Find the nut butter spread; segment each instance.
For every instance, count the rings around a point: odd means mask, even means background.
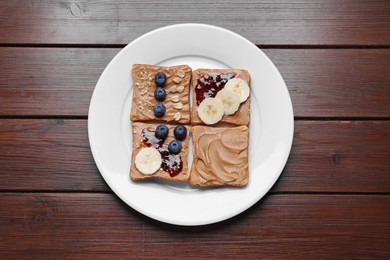
[[[224,185],[239,186],[243,186],[247,184],[248,180],[248,146],[249,132],[247,126],[242,126],[230,128],[217,128],[201,126],[195,126],[192,133],[193,137],[193,147],[194,159],[190,177],[190,184],[197,186],[220,186]]]

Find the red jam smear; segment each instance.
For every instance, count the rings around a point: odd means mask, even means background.
[[[162,140],[156,137],[154,131],[150,131],[146,129],[143,129],[142,132],[144,138],[143,142],[146,146],[155,148],[156,149],[160,152],[162,159],[162,161],[161,168],[165,171],[169,173],[170,177],[174,177],[176,176],[182,171],[183,165],[180,154],[171,154],[168,149],[168,144],[164,144]]]
[[[195,88],[196,99],[197,103],[198,106],[205,98],[215,97],[218,92],[223,89],[228,80],[235,77],[235,74],[231,73],[225,73],[221,74],[215,75],[210,75],[206,74],[199,78],[197,84]]]

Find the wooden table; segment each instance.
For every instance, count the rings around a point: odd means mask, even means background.
[[[314,1],[196,1],[192,3],[180,1],[50,1],[26,1],[2,0],[0,5],[0,259],[27,258],[168,258],[279,258],[316,259],[323,258],[364,259],[369,258],[390,259],[390,5],[388,1],[338,1],[334,0]],[[229,220],[216,224],[198,227],[183,227],[164,224],[143,216],[122,202],[104,182],[92,158],[87,136],[87,116],[90,99],[99,75],[119,50],[138,36],[161,26],[184,22],[200,22],[220,26],[239,33],[259,46],[272,60],[281,72],[291,95],[295,117],[294,141],[289,160],[279,180],[267,195],[247,211]]]

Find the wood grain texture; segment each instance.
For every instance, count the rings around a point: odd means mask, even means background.
[[[43,115],[66,115],[71,116],[80,115],[87,116],[89,105],[93,90],[101,74],[106,66],[119,50],[101,49],[97,50],[76,48],[67,49],[37,48],[0,48],[0,89],[0,115],[32,115],[36,116]]]
[[[291,44],[338,45],[388,45],[390,41],[390,8],[386,0],[378,1],[356,1],[352,0],[344,1],[331,0],[321,1],[291,1],[287,0],[275,1],[224,1],[220,0],[211,2],[206,0],[196,1],[157,1],[147,2],[134,0],[130,1],[63,1],[59,0],[27,1],[4,0],[0,2],[0,43],[31,43],[124,44],[149,31],[167,25],[190,22],[211,24],[227,28],[240,34],[257,44],[280,44],[287,45]]]
[[[280,180],[274,188],[274,191],[311,192],[321,191],[366,192],[390,192],[390,166],[388,159],[390,152],[390,121],[300,121],[296,121],[292,152]]]
[[[172,259],[179,255],[183,258],[221,258],[230,259],[240,255],[240,259],[267,258],[291,258],[300,259],[304,258],[327,259],[386,259],[390,257],[390,229],[388,223],[390,215],[390,196],[330,195],[269,195],[246,212],[230,220],[217,224],[199,227],[180,227],[159,223],[143,216],[128,207],[112,194],[97,194],[75,193],[71,194],[1,193],[0,198],[1,203],[0,212],[0,230],[1,236],[0,251],[5,258],[35,258],[43,256],[50,258],[84,258],[94,256],[94,258],[151,258]]]
[[[390,87],[389,83],[390,67],[390,49],[367,50],[361,49],[265,49],[265,53],[271,58],[281,73],[289,90],[293,104],[295,117],[390,117]],[[86,116],[93,90],[100,75],[105,67],[120,49],[70,48],[0,48],[0,116],[30,115],[73,116]]]
[[[2,0],[0,4],[0,259],[87,259],[91,258],[108,259],[173,259],[178,258],[195,259],[287,259],[390,259],[390,83],[390,5],[388,0],[367,1],[309,0],[182,1],[174,0],[153,1],[53,0]],[[281,73],[290,93],[296,118],[293,147],[287,164],[279,179],[268,194],[247,211],[227,221],[200,227],[182,227],[165,224],[141,215],[117,198],[103,180],[94,162],[89,146],[86,119],[91,96],[99,76],[121,47],[147,32],[163,26],[187,22],[206,23],[223,27],[238,33],[264,49]]]
[[[83,120],[22,120],[0,120],[0,176],[2,189],[35,190],[107,190],[106,184],[102,179],[93,160],[88,142],[87,127],[87,121]]]
[[[268,50],[263,50],[271,59],[280,71],[286,83],[292,100],[295,116],[304,117],[390,117],[390,84],[389,80],[390,74],[390,49],[369,50],[365,49],[356,49],[348,50],[344,49],[300,50]]]
[[[288,163],[278,182],[272,191],[279,192],[390,192],[390,165],[387,158],[390,153],[390,121],[296,121],[294,142]],[[83,120],[39,120],[1,119],[0,124],[0,190],[60,190],[109,191],[94,163],[89,147],[87,133],[87,122]]]

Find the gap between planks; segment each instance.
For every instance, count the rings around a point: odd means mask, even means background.
[[[0,194],[9,193],[33,194],[79,194],[77,193],[84,194],[114,194],[113,190],[29,190],[7,189],[3,189],[5,190],[0,190]],[[317,192],[295,191],[270,191],[264,196],[271,195],[341,195],[339,196],[346,195],[368,196],[372,195],[389,196],[390,192],[320,192],[322,191]]]
[[[68,43],[0,43],[0,47],[8,47],[31,48],[123,48],[128,44],[103,44],[99,43],[95,44]],[[390,49],[390,45],[314,45],[316,44],[311,45],[305,44],[301,45],[297,44],[285,45],[274,44],[260,45],[257,44],[256,46],[261,49]]]

